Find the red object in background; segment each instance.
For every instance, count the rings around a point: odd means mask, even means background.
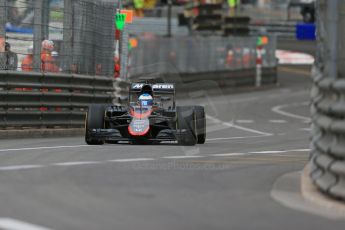
[[[29,55],[31,54],[27,55],[26,55],[22,62],[21,67],[22,71],[26,72],[30,72],[33,71],[33,55]]]
[[[198,16],[199,14],[199,9],[197,8],[193,8],[193,10],[192,11],[194,16]]]
[[[102,65],[101,64],[97,64],[95,70],[95,74],[97,75],[101,75],[102,71]]]
[[[114,58],[114,77],[116,78],[120,77],[120,58],[116,56]]]
[[[262,46],[258,46],[257,49],[257,53],[256,64],[258,65],[262,65],[263,62],[262,57],[262,51],[263,47]]]
[[[227,66],[233,66],[234,58],[233,51],[231,50],[229,50],[226,58],[226,62]]]
[[[120,40],[121,31],[116,29],[115,32],[115,40]]]
[[[114,67],[114,77],[116,78],[120,77],[120,65],[119,64],[115,64]]]
[[[42,60],[41,69],[44,72],[59,72],[59,67],[55,64],[55,60],[54,59],[49,52],[42,51],[41,56],[41,62]]]

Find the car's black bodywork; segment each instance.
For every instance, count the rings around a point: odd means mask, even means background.
[[[132,83],[129,91],[128,106],[104,105],[94,105],[90,106],[86,122],[86,128],[85,139],[88,144],[101,144],[105,142],[112,143],[123,141],[127,141],[131,143],[158,143],[164,141],[178,141],[178,143],[186,145],[192,145],[205,142],[205,127],[197,127],[198,124],[205,125],[205,120],[203,107],[199,106],[176,106],[175,97],[175,85],[170,83]],[[148,94],[152,95],[154,105],[145,107],[138,104],[138,97],[143,94]],[[201,118],[197,118],[197,114],[203,114]],[[99,115],[96,119],[95,114]]]

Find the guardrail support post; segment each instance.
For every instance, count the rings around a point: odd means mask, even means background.
[[[41,54],[40,56],[41,50],[41,43],[43,39],[42,25],[43,19],[42,21],[42,16],[43,0],[35,0],[34,3],[34,45],[33,55],[34,53],[34,64],[33,64],[35,72],[36,71],[40,71],[41,69]]]
[[[73,39],[72,41],[73,35],[73,15],[72,17],[73,9],[73,1],[75,0],[64,0],[64,12],[63,33],[63,55],[64,53],[63,62],[63,67],[67,72],[71,72],[72,58],[73,48],[72,50],[72,45]]]
[[[121,33],[120,38],[120,78],[124,80],[128,79],[127,78],[127,68],[129,51],[128,48],[129,36],[128,29],[125,28]]]
[[[6,30],[5,32],[6,16],[6,0],[0,0],[0,38],[5,38]]]
[[[49,39],[49,31],[50,13],[50,1],[43,1],[42,4],[42,34],[44,39]]]
[[[261,86],[262,78],[262,46],[257,46],[257,52],[256,69],[256,87],[260,87]]]

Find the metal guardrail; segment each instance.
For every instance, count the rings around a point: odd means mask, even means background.
[[[249,27],[251,36],[252,35],[273,34],[278,36],[294,38],[295,37],[297,21],[291,21],[284,19],[278,19],[276,20],[272,19],[258,20],[254,18],[251,21]],[[134,20],[133,24],[130,24],[126,27],[130,34],[139,35],[146,33],[152,33],[156,35],[167,35],[167,18],[154,18],[148,17]],[[187,36],[189,33],[187,26],[178,26],[178,20],[174,17],[171,22],[172,34],[174,36]]]
[[[252,21],[249,26],[251,35],[269,34],[273,34],[279,37],[295,38],[296,34],[296,28],[297,22],[289,21]]]
[[[61,74],[8,71],[0,71],[0,128],[51,127],[57,126],[66,127],[83,127],[84,123],[85,113],[88,105],[93,103],[106,104],[112,103],[115,97],[113,84],[114,80],[108,77],[79,75],[71,74]]]

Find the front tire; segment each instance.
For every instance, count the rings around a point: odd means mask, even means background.
[[[93,129],[103,129],[104,127],[104,115],[106,106],[105,105],[101,105],[93,104],[94,105],[90,105],[88,111],[86,115],[85,128],[85,142],[89,145],[100,145],[104,144],[104,141],[102,140],[97,139],[90,136],[90,131]]]
[[[178,144],[181,145],[188,146],[192,146],[196,144],[197,143],[196,128],[196,116],[195,112],[194,107],[190,107],[184,106],[182,107],[178,107],[176,108],[177,120],[177,132],[179,132],[178,137],[177,135]]]
[[[196,116],[196,124],[197,142],[199,144],[204,144],[206,140],[206,122],[205,111],[203,106],[195,106],[194,108]]]

